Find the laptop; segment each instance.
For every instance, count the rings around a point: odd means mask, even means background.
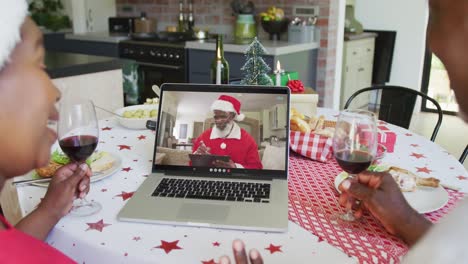
[[[165,157],[152,166],[152,172],[118,214],[118,219],[122,221],[246,230],[277,232],[286,232],[288,225],[288,188],[289,124],[289,91],[288,87],[194,84],[162,84],[161,90],[153,160],[156,160],[156,153],[162,153]],[[229,107],[237,105],[224,98],[236,98],[241,107],[234,107],[235,119],[224,127],[231,127],[229,132],[214,120],[226,119],[213,109],[220,106]],[[229,156],[229,161],[192,163],[193,155],[208,155],[208,160],[221,156]],[[197,152],[202,140],[208,151],[201,154]],[[167,138],[175,136],[180,144],[167,144]],[[281,139],[270,144],[268,139],[275,138]],[[224,135],[215,137],[215,129]]]

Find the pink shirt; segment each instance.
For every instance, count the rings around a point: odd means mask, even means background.
[[[16,229],[9,223],[6,220],[1,214],[0,216],[0,220],[6,228],[6,230],[0,230],[0,263],[13,263],[17,264],[30,263],[52,263],[56,264],[73,263],[77,263],[44,242],[39,240]]]

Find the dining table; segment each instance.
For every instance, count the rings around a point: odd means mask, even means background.
[[[97,150],[109,152],[119,158],[119,166],[113,173],[92,182],[86,199],[98,202],[102,205],[101,211],[96,214],[84,217],[68,215],[61,219],[48,236],[46,242],[79,263],[217,263],[220,256],[225,255],[233,256],[231,246],[234,239],[242,239],[248,248],[258,248],[266,263],[400,263],[409,247],[400,239],[388,233],[375,217],[366,212],[360,220],[347,224],[340,223],[335,216],[346,211],[338,203],[339,194],[334,183],[336,177],[342,171],[333,158],[325,162],[315,161],[290,151],[288,167],[289,205],[289,230],[283,233],[192,227],[119,221],[116,216],[146,178],[151,176],[155,138],[155,132],[150,130],[132,130],[120,126],[116,118],[99,120],[100,134]],[[468,191],[468,173],[462,164],[444,149],[428,139],[402,128],[380,121],[378,125],[384,125],[397,135],[394,151],[384,155],[380,162],[404,168],[422,176],[437,177],[445,187],[446,200],[442,205],[425,212],[423,216],[436,223],[452,210]],[[26,184],[16,185],[22,215],[26,215],[36,208],[45,194],[47,188]],[[337,110],[319,108],[317,113],[325,115],[327,120],[337,120]],[[159,210],[159,208],[145,208],[149,210]]]

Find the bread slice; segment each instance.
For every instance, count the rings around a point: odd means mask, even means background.
[[[406,192],[411,192],[416,191],[417,187],[420,186],[438,188],[440,180],[433,178],[426,178],[420,177],[413,173],[407,170],[396,167],[390,167],[389,172],[400,187],[401,191]]]
[[[114,164],[115,160],[112,155],[111,155],[107,152],[98,152],[95,157],[93,157],[90,167],[93,172],[102,172],[111,168]]]
[[[36,173],[41,177],[48,178],[48,177],[52,177],[59,168],[63,166],[62,164],[57,163],[51,160],[47,166],[42,168],[36,169]]]

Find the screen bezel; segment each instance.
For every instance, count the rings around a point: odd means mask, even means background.
[[[163,173],[167,174],[200,177],[200,176],[207,177],[211,176],[215,177],[224,176],[229,177],[252,178],[259,179],[259,177],[266,179],[273,178],[277,178],[286,179],[288,174],[289,146],[289,138],[290,92],[289,88],[281,86],[254,86],[232,85],[195,84],[188,84],[166,83],[160,87],[160,95],[156,134],[154,144],[153,162],[156,156],[160,122],[164,93],[170,91],[184,92],[217,93],[233,93],[270,94],[287,95],[287,116],[286,129],[285,160],[285,170],[265,170],[237,168],[226,170],[226,172],[210,171],[211,167],[195,167],[187,166],[167,165],[153,164],[152,169],[152,173]]]

